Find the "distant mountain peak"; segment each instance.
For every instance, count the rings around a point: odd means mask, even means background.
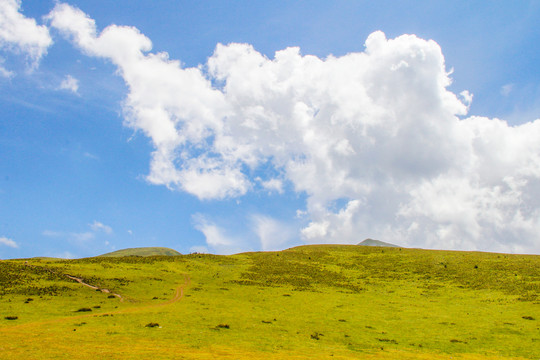
[[[375,240],[370,238],[368,238],[366,239],[358,244],[358,245],[363,246],[370,246],[389,247],[398,247],[400,246],[389,243],[384,242],[379,240]]]
[[[115,251],[105,254],[99,256],[102,257],[114,257],[137,256],[177,256],[182,254],[173,249],[162,247],[140,247],[138,248],[129,248]]]

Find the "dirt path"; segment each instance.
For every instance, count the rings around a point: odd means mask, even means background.
[[[190,276],[184,273],[184,282],[177,287],[173,296],[171,299],[161,303],[141,306],[106,312],[95,314],[87,314],[64,317],[40,321],[21,324],[12,326],[0,327],[0,333],[14,329],[18,329],[40,325],[59,323],[64,323],[80,319],[94,317],[98,317],[137,312],[153,308],[171,305],[180,301],[184,297],[185,289],[190,283]],[[109,290],[105,289],[99,289],[98,287],[85,283],[82,279],[65,274],[67,276],[85,286],[95,290]],[[112,294],[119,297],[122,302],[122,298],[120,295]]]
[[[100,288],[96,286],[85,283],[82,278],[80,278],[67,274],[65,274],[65,276],[71,279],[76,281],[85,286],[95,290],[98,290],[104,293],[109,293],[120,299],[121,302],[125,301],[124,300],[122,296],[118,294],[114,293],[111,293],[110,290],[104,288]]]

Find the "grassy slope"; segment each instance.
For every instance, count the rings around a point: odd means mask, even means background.
[[[114,257],[137,256],[177,256],[182,254],[177,251],[173,249],[162,247],[142,247],[138,248],[131,248],[119,250],[101,255],[99,257]]]
[[[96,258],[66,261],[52,260],[32,260],[29,267],[22,261],[2,261],[0,266],[0,351],[6,359],[30,358],[39,353],[41,359],[86,359],[110,357],[121,359],[138,359],[148,356],[156,359],[264,358],[306,358],[448,359],[448,354],[462,359],[540,358],[540,330],[540,257],[512,255],[348,246],[306,246],[279,252],[238,254],[233,256],[191,255],[172,257],[123,258]],[[124,296],[124,301],[82,286],[64,277],[61,273],[69,273]],[[150,307],[172,298],[175,288],[184,281],[184,273],[192,279],[181,301],[161,307]],[[75,312],[82,307],[92,308],[90,313]],[[151,322],[159,323],[160,327],[144,327]],[[7,315],[18,316],[17,320],[4,320]],[[30,297],[35,300],[24,303]]]

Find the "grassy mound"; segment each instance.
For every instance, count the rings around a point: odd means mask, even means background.
[[[176,250],[164,247],[141,247],[139,248],[130,248],[119,250],[101,255],[99,257],[115,257],[138,256],[176,256],[183,255]]]

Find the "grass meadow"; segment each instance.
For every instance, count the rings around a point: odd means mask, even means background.
[[[0,352],[2,359],[217,359],[540,359],[540,256],[335,245],[299,247],[279,252],[247,253],[229,256],[210,255],[102,257],[73,260],[45,259],[4,260],[0,262]],[[94,290],[68,277],[66,273],[98,288]]]

